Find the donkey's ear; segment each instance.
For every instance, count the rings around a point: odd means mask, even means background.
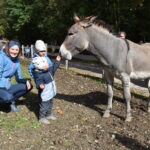
[[[98,17],[95,16],[91,16],[87,17],[82,21],[80,23],[81,26],[85,28],[91,26],[96,18]]]
[[[80,20],[80,19],[75,13],[73,19],[75,22],[79,22]]]
[[[98,17],[96,16],[92,16],[89,18],[89,22],[93,23],[96,19]]]

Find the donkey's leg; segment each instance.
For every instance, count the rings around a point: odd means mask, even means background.
[[[104,113],[103,116],[103,117],[107,118],[110,117],[110,111],[112,110],[112,106],[113,92],[113,86],[114,76],[110,73],[106,71],[105,70],[105,74],[104,74],[107,81],[107,88],[108,102],[107,108]]]
[[[150,114],[150,78],[148,81],[148,87],[149,93],[148,106],[148,111]]]
[[[123,72],[122,77],[123,91],[125,100],[126,100],[127,107],[127,111],[126,120],[124,120],[130,122],[132,118],[131,113],[131,109],[130,102],[131,98],[130,85],[130,78],[128,74],[124,73]]]

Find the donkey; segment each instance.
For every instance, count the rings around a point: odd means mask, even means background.
[[[73,56],[85,50],[89,51],[95,55],[99,61],[101,66],[105,73],[105,76],[107,83],[108,105],[102,117],[109,117],[112,109],[113,89],[114,76],[118,78],[122,81],[124,97],[126,101],[126,117],[125,121],[130,122],[132,119],[130,102],[131,98],[130,85],[130,79],[148,79],[148,89],[150,93],[150,84],[149,80],[150,76],[150,47],[140,45],[135,43],[128,40],[126,41],[114,35],[103,25],[97,22],[97,18],[92,16],[81,19],[75,15],[74,17],[75,24],[71,26],[65,39],[60,48],[60,52],[63,57],[69,60],[71,60]],[[150,112],[150,101],[149,99],[148,108],[148,112]]]

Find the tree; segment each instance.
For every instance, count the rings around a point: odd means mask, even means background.
[[[4,10],[5,6],[5,2],[6,1],[2,0],[0,2],[0,38],[6,37],[5,36],[5,34],[8,27],[7,18],[5,14],[5,8]]]
[[[150,39],[149,30],[150,21],[149,23],[150,17],[150,0],[128,0],[124,1],[120,0],[75,0],[29,0],[5,0],[5,6],[2,2],[4,3],[4,0],[0,1],[0,8],[1,6],[0,13],[1,18],[0,21],[0,36],[4,34],[11,38],[15,37],[28,44],[33,43],[38,39],[42,39],[48,43],[52,43],[53,42],[58,43],[62,42],[67,32],[67,30],[73,22],[72,18],[74,13],[77,13],[77,15],[82,16],[97,15],[108,24],[113,25],[116,32],[123,30],[127,33],[127,38],[134,41],[138,41],[142,39],[149,41]],[[5,16],[2,10],[6,10]],[[144,22],[142,25],[141,21]]]

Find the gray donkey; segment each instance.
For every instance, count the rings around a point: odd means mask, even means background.
[[[150,78],[150,47],[146,46],[142,46],[132,42],[128,40],[126,41],[114,35],[102,24],[97,21],[96,17],[87,17],[81,20],[79,17],[75,16],[74,17],[75,24],[71,26],[65,39],[60,48],[60,52],[62,56],[69,60],[71,60],[73,56],[85,50],[87,50],[94,54],[98,59],[102,68],[104,69],[107,82],[108,106],[104,113],[103,117],[109,117],[112,109],[113,90],[112,88],[114,80],[114,76],[118,78],[122,81],[124,96],[127,104],[127,108],[126,121],[131,121],[132,117],[131,113],[130,98],[131,100],[130,85],[130,79],[148,79]],[[150,93],[150,84],[149,79],[148,81],[148,89]],[[149,99],[148,108],[148,112],[150,112],[150,101]]]

